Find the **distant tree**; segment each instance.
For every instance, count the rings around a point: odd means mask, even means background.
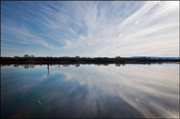
[[[19,56],[14,56],[14,58],[19,58]]]
[[[27,54],[24,55],[25,59],[26,58],[30,56]]]
[[[122,58],[119,56],[114,57],[117,59],[118,59]]]
[[[75,58],[81,58],[79,56],[75,56]]]
[[[20,56],[19,58],[19,56],[14,56],[14,60],[17,61],[19,61]]]

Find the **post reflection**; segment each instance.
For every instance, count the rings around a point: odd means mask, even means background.
[[[48,71],[47,76],[49,76],[49,64],[47,64],[47,67]]]

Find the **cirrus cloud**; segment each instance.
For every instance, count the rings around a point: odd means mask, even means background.
[[[11,53],[11,50],[3,49],[2,56],[12,55],[15,53],[24,55],[24,52],[40,56],[46,56],[51,53],[55,56],[73,56],[77,55],[82,56],[107,56],[111,57],[119,55],[124,56],[135,56],[139,55],[154,56],[178,56],[179,52],[179,1],[136,1],[104,1],[42,1],[3,1],[1,5],[2,9],[1,24],[1,38],[3,44],[12,46],[15,48],[20,49],[25,52],[18,51]],[[118,37],[120,33],[122,37]],[[36,50],[39,51],[34,54]],[[20,45],[14,44],[15,42]],[[26,47],[27,44],[30,47]]]

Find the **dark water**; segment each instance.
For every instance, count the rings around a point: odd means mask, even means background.
[[[74,117],[79,118],[83,117],[90,118],[96,117],[97,118],[115,118],[113,117],[126,118],[168,118],[172,117],[175,118],[179,118],[179,64],[166,64],[158,65],[160,64],[145,65],[127,64],[127,65],[118,67],[114,65],[103,66],[87,65],[81,65],[80,67],[70,66],[69,67],[56,65],[49,66],[49,73],[47,65],[28,66],[21,66],[17,67],[16,65],[6,66],[1,67],[1,116],[4,117],[29,118],[39,117],[40,118],[70,117],[70,118]]]

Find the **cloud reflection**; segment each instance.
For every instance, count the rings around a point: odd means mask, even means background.
[[[142,117],[147,118],[164,117],[168,118],[172,117],[177,118],[179,114],[179,108],[177,104],[179,104],[178,95],[178,65],[168,64],[159,65],[155,64],[150,66],[138,65],[127,65],[123,67],[117,67],[110,65],[107,67],[102,66],[86,65],[76,68],[73,66],[61,68],[54,66],[50,67],[50,72],[49,72],[52,76],[52,78],[46,76],[48,67],[44,66],[45,70],[40,74],[36,76],[32,73],[32,71],[36,72],[38,70],[38,66],[37,66],[31,70],[24,70],[22,74],[26,73],[29,76],[35,77],[33,79],[29,77],[25,79],[29,81],[19,81],[22,82],[18,84],[18,79],[7,83],[9,84],[2,83],[2,85],[10,86],[10,85],[14,88],[7,88],[11,90],[16,87],[23,85],[24,89],[13,91],[14,96],[20,94],[25,90],[27,90],[23,96],[15,98],[15,100],[19,99],[25,104],[18,108],[25,108],[30,104],[35,106],[34,111],[33,117],[37,117],[40,112],[44,112],[40,117],[77,117],[75,118],[82,117],[107,117],[111,118],[116,117],[126,118],[134,117],[138,118]],[[2,95],[7,96],[6,92],[3,92]],[[22,76],[18,75],[20,79],[21,78],[25,80]],[[35,112],[36,110],[40,111],[36,114]],[[41,105],[37,102],[42,101]],[[2,87],[3,90],[8,87]],[[27,99],[26,101],[22,101],[22,99]],[[39,79],[39,77],[44,77],[44,78]],[[32,110],[30,108],[28,111]]]

